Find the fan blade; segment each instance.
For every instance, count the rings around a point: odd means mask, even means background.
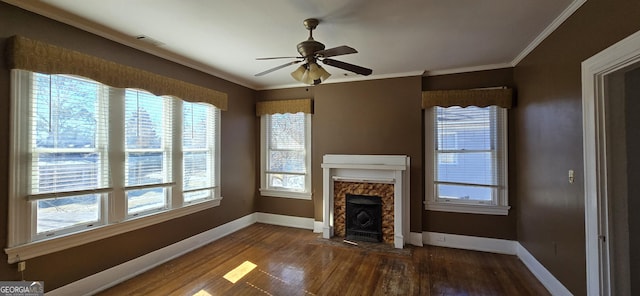
[[[281,59],[292,59],[297,58],[295,59],[301,58],[299,59],[304,58],[299,56],[297,57],[272,57],[260,58],[256,58],[256,60],[264,60]]]
[[[321,61],[325,64],[342,69],[366,76],[372,74],[372,70],[367,68],[340,61],[331,59],[324,59]]]
[[[358,51],[351,47],[342,45],[344,46],[340,46],[328,49],[317,51],[314,54],[320,57],[328,57],[342,55],[357,53],[357,52]]]
[[[255,74],[255,76],[261,76],[286,67],[300,62],[303,60],[298,60],[296,61],[289,62],[285,64],[283,64],[278,66],[267,70],[259,73]]]

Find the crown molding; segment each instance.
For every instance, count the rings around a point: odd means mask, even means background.
[[[550,24],[518,55],[512,60],[510,64],[514,67],[540,44],[550,35],[565,21],[579,8],[588,0],[574,0],[554,21]]]
[[[184,66],[212,75],[225,80],[248,88],[255,89],[256,85],[251,84],[229,75],[215,70],[214,68],[168,51],[150,44],[141,42],[135,39],[135,37],[120,33],[107,27],[98,25],[94,23],[47,4],[40,1],[2,0],[1,1],[26,10],[60,22],[118,43]]]
[[[296,83],[272,86],[261,86],[244,81],[216,70],[212,67],[165,50],[160,47],[156,47],[137,41],[134,37],[123,34],[80,18],[62,10],[38,1],[2,0],[1,1],[35,13],[97,35],[113,41],[156,56],[197,70],[254,90],[267,90],[302,87],[308,87],[307,85]],[[332,79],[322,84],[350,82],[414,76],[434,76],[514,67],[540,44],[588,0],[575,0],[521,52],[510,62],[486,65],[427,71],[426,70],[367,76],[349,76]]]

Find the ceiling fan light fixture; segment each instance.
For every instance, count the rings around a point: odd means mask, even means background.
[[[324,81],[332,75],[326,71],[326,70],[316,63],[312,62],[313,63],[309,63],[308,70],[308,77],[307,84],[317,85],[318,84]]]
[[[320,78],[321,76],[321,72],[317,63],[310,63],[309,66],[308,71],[309,69],[309,75],[312,80],[316,80]]]
[[[310,71],[308,69],[303,76],[303,80],[300,82],[302,82],[309,85],[314,85],[319,84],[319,79],[314,79],[312,76]]]
[[[307,64],[305,63],[297,68],[296,70],[291,73],[291,76],[296,80],[300,82],[305,82],[303,81],[306,71],[307,73]]]
[[[313,19],[306,19],[303,23],[306,29],[309,30],[309,38],[297,45],[297,49],[300,56],[296,57],[284,57],[258,58],[258,60],[264,60],[288,58],[295,58],[296,60],[277,66],[254,75],[261,76],[297,63],[304,62],[304,64],[298,67],[295,71],[291,72],[291,76],[297,81],[310,85],[318,85],[329,78],[332,75],[317,63],[321,62],[328,65],[366,76],[371,74],[372,70],[367,68],[331,59],[328,57],[357,53],[358,51],[348,46],[344,45],[327,49],[323,44],[313,39],[312,31],[318,26],[320,20],[311,18]]]
[[[320,73],[320,78],[323,82],[324,81],[330,77],[332,75],[328,72],[322,67],[318,65],[318,69]]]

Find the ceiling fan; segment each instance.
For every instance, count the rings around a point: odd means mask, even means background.
[[[367,68],[328,58],[335,56],[357,53],[354,48],[344,45],[328,49],[321,43],[313,39],[312,32],[319,23],[318,19],[311,18],[303,21],[304,26],[309,32],[309,38],[301,42],[297,45],[297,50],[300,56],[296,57],[280,57],[258,58],[256,60],[284,59],[291,58],[296,60],[278,66],[254,75],[261,76],[297,63],[306,62],[290,74],[296,80],[311,85],[316,85],[327,79],[331,74],[319,65],[318,61],[331,66],[339,68],[362,75],[370,75],[373,71]]]

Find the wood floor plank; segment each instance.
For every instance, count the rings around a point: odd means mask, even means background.
[[[303,295],[307,296],[326,295],[550,295],[545,289],[515,256],[486,253],[430,246],[420,247],[407,246],[405,250],[394,250],[392,246],[378,245],[382,248],[368,248],[343,244],[338,240],[327,240],[307,230],[260,224],[255,224],[171,261],[170,261],[98,294],[99,295]],[[245,262],[255,263],[256,267],[234,283],[224,278],[226,274]]]

